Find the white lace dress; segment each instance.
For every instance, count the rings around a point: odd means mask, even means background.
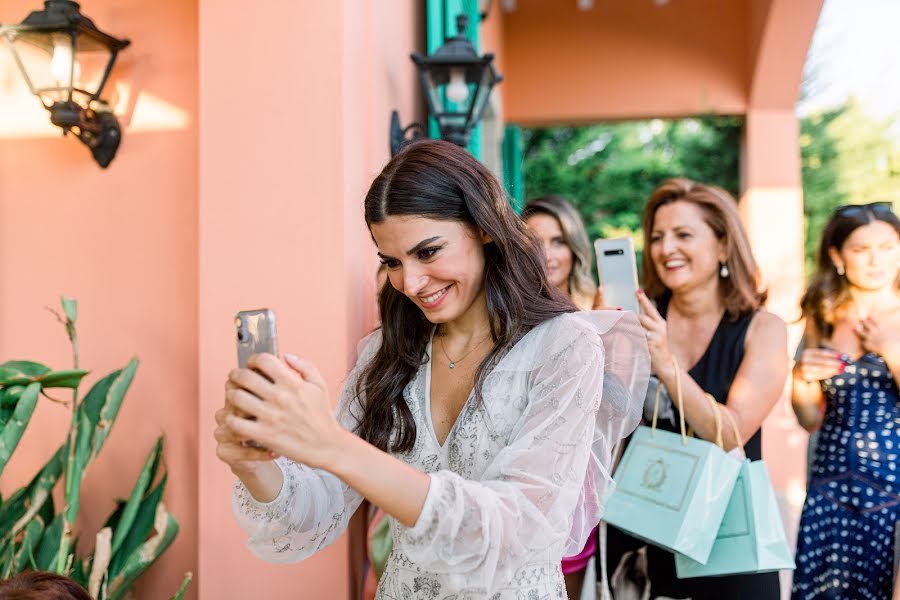
[[[498,363],[485,379],[482,403],[471,395],[442,446],[437,442],[432,425],[429,400],[431,360],[425,362],[403,392],[418,428],[414,450],[395,456],[431,476],[430,487],[418,522],[410,529],[391,518],[390,525],[394,545],[376,594],[379,600],[524,600],[565,599],[561,557],[579,553],[596,524],[613,484],[608,473],[612,446],[636,427],[641,411],[650,366],[645,337],[634,315],[617,311],[563,314],[532,329]],[[334,475],[283,459],[277,460],[286,477],[281,493],[270,503],[258,503],[240,482],[235,485],[231,507],[241,527],[249,534],[248,547],[266,561],[281,563],[303,560],[340,537],[362,497]],[[380,345],[379,331],[362,341],[359,358],[347,381],[338,406],[339,418],[346,429],[355,430],[362,410],[354,392],[357,379]]]

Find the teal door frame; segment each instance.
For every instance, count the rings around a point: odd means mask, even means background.
[[[427,53],[432,54],[450,37],[454,37],[457,33],[456,17],[460,14],[466,14],[469,18],[466,35],[472,43],[476,52],[480,53],[480,16],[477,0],[427,0],[426,13]],[[468,149],[472,155],[481,160],[482,156],[482,129],[479,123],[472,130]],[[439,137],[439,132],[436,120],[429,116],[429,136],[433,138]],[[443,101],[447,106],[448,100],[444,96]]]

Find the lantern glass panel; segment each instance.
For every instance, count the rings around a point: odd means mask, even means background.
[[[447,100],[447,88],[451,85],[452,81],[447,75],[445,70],[435,70],[426,71],[425,76],[427,84],[426,88],[429,96],[429,103],[433,111],[432,115],[437,120],[442,132],[453,130],[463,130],[466,125],[469,104],[471,100],[471,86],[467,86],[470,91],[465,102],[457,103]],[[438,77],[434,77],[434,73],[438,73]]]
[[[486,108],[492,89],[496,82],[496,74],[492,68],[488,67],[482,71],[482,79],[479,85],[475,88],[472,109],[472,120],[475,124],[480,121]]]
[[[70,87],[72,91],[71,99],[85,107],[96,96],[111,58],[111,50],[87,36],[79,36],[78,46],[74,47],[69,33],[21,32],[12,36],[12,44],[22,64],[26,76],[34,91],[46,106],[69,100]]]

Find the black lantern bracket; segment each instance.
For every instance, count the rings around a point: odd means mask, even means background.
[[[425,128],[416,121],[405,127],[401,126],[399,115],[398,111],[394,110],[391,115],[390,130],[390,144],[391,156],[395,156],[405,146],[419,139],[427,138]]]
[[[472,130],[481,120],[494,86],[503,80],[502,75],[498,74],[493,63],[494,55],[489,53],[480,57],[466,34],[469,18],[463,13],[457,16],[457,35],[450,38],[432,54],[427,56],[416,53],[409,55],[417,69],[421,86],[427,103],[428,113],[435,121],[441,138],[464,147],[468,146]],[[395,110],[391,117],[390,140],[392,156],[396,154],[403,146],[426,135],[424,127],[417,123],[402,128]]]
[[[49,112],[51,123],[62,129],[64,135],[71,133],[89,148],[95,160],[101,167],[106,168],[114,158],[121,141],[121,127],[110,106],[101,96],[119,52],[130,44],[129,39],[120,39],[100,30],[91,19],[81,13],[79,4],[71,0],[45,0],[43,9],[31,12],[19,25],[0,25],[0,36],[4,39],[27,86]],[[89,73],[81,73],[83,66],[91,68]]]

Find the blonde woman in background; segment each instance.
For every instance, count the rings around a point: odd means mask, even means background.
[[[528,227],[538,238],[544,250],[547,274],[549,282],[567,295],[581,310],[591,310],[595,305],[597,290],[591,275],[592,255],[591,245],[583,222],[577,210],[571,203],[561,196],[549,195],[530,201],[523,210],[522,216]],[[589,537],[584,549],[577,555],[564,557],[562,565],[568,597],[572,600],[580,599],[586,567],[597,546],[597,538],[595,530]]]
[[[566,294],[581,310],[590,310],[594,308],[597,289],[591,274],[592,260],[592,248],[583,221],[576,208],[562,196],[549,195],[530,201],[523,210],[522,217],[530,230],[539,238],[545,253],[547,275],[550,283]]]

